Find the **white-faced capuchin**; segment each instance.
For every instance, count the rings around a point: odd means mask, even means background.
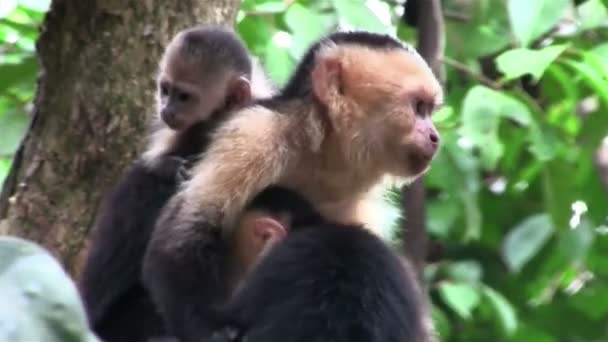
[[[329,220],[346,224],[363,224],[373,229],[373,213],[365,210],[368,191],[386,176],[395,176],[406,181],[415,179],[427,169],[438,147],[439,137],[429,115],[441,101],[442,89],[428,66],[415,50],[389,36],[365,32],[341,32],[332,34],[313,45],[303,58],[289,82],[277,95],[235,112],[214,131],[211,142],[202,160],[193,167],[191,177],[165,207],[160,216],[146,253],[143,269],[144,282],[165,318],[170,330],[184,342],[199,341],[212,333],[216,308],[230,295],[230,251],[227,238],[234,232],[235,222],[248,202],[265,187],[276,185],[293,190],[309,201]]]
[[[167,46],[159,66],[156,97],[157,101],[157,113],[148,149],[130,168],[114,188],[105,198],[98,214],[89,254],[84,268],[80,285],[82,295],[93,330],[105,341],[144,341],[148,336],[164,335],[164,326],[160,317],[140,281],[143,256],[155,223],[161,209],[177,190],[179,171],[187,159],[198,156],[208,143],[209,133],[225,116],[226,111],[248,105],[254,96],[269,96],[272,91],[258,65],[253,65],[247,50],[239,38],[229,29],[216,26],[199,26],[179,32]]]
[[[246,246],[250,253],[241,257],[244,263],[255,262],[227,306],[219,310],[220,324],[211,341],[284,342],[430,342],[435,340],[426,299],[408,262],[393,251],[384,241],[361,226],[332,223],[322,218],[306,200],[293,191],[278,187],[271,187],[264,190],[247,208],[246,219],[239,222],[236,240],[244,250]],[[282,240],[269,245],[268,239]]]

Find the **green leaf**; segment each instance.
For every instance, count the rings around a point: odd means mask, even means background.
[[[548,161],[554,158],[557,152],[561,142],[553,127],[542,124],[535,124],[530,127],[529,135],[530,145],[529,149],[532,154],[541,161],[544,162]]]
[[[476,261],[470,260],[472,261],[461,261],[450,263],[447,267],[447,272],[450,278],[455,281],[462,282],[476,283],[481,281],[482,275],[482,269],[480,264]]]
[[[445,8],[445,12],[458,13],[465,16],[467,20],[446,20],[445,25],[446,45],[445,54],[458,60],[474,60],[498,52],[511,44],[511,32],[506,12],[501,2],[499,11],[496,6],[488,6],[488,1],[442,1]],[[455,7],[448,10],[451,6]],[[457,3],[461,5],[454,5]]]
[[[608,80],[604,73],[598,73],[598,70],[594,69],[590,64],[577,61],[570,59],[564,59],[563,63],[571,68],[586,81],[589,86],[599,95],[604,103],[608,105]]]
[[[468,320],[472,317],[472,310],[480,303],[480,296],[477,288],[465,283],[456,283],[444,282],[439,285],[439,292],[444,302],[457,313],[461,317]]]
[[[597,283],[587,287],[572,297],[572,305],[578,310],[591,319],[601,321],[608,317],[608,291],[606,291],[605,286],[601,283]]]
[[[361,29],[381,33],[387,33],[391,32],[390,28],[383,24],[375,14],[369,9],[364,1],[350,0],[333,0],[333,3],[338,15],[342,18],[350,25],[357,29]]]
[[[578,29],[582,31],[587,30],[598,28],[605,27],[608,14],[606,3],[608,3],[608,0],[603,0],[603,4],[601,0],[590,0],[578,6],[576,10],[577,18]]]
[[[20,64],[0,64],[0,93],[5,92],[10,87],[19,83],[33,83],[38,69],[36,60],[33,56],[25,59]]]
[[[449,336],[451,328],[449,319],[446,315],[441,309],[434,305],[432,305],[431,310],[431,316],[433,323],[434,328],[437,332],[439,336],[445,337]]]
[[[547,47],[540,50],[532,50],[524,48],[509,50],[496,57],[497,68],[504,73],[507,80],[518,78],[526,74],[531,74],[534,80],[538,81],[541,77],[546,69],[569,45],[564,44],[562,45],[556,45]]]
[[[583,219],[577,227],[565,230],[560,232],[558,247],[558,249],[563,256],[570,262],[575,262],[583,260],[586,256],[595,238],[595,234],[593,230],[593,226],[589,220]]]
[[[271,78],[277,83],[282,84],[286,82],[293,68],[294,63],[286,49],[278,46],[271,40],[270,40],[266,47],[265,58],[265,65]]]
[[[537,0],[533,1],[525,0],[508,0],[507,7],[512,30],[518,40],[523,47],[528,46],[533,40],[553,27],[564,13],[564,11],[570,3],[570,0]]]
[[[285,1],[279,1],[281,0],[277,1],[274,1],[257,4],[253,7],[253,10],[270,14],[275,13],[279,13],[283,12],[287,9],[287,5]]]
[[[11,163],[11,158],[0,158],[0,189],[2,188],[4,181],[8,175],[10,169]]]
[[[274,26],[270,25],[268,21],[261,16],[246,16],[237,25],[238,32],[242,39],[246,42],[247,46],[252,53],[258,56],[263,56],[266,52],[268,45],[271,40],[275,30]]]
[[[291,6],[285,14],[284,20],[292,33],[292,44],[291,49],[292,55],[295,59],[299,59],[308,49],[311,44],[315,42],[326,33],[326,28],[323,21],[318,14],[299,4],[296,3]]]
[[[548,214],[538,214],[527,218],[509,231],[504,239],[502,247],[502,256],[506,264],[512,272],[519,272],[524,266],[528,262],[538,253],[552,235],[554,229]]]
[[[524,104],[513,98],[506,95],[483,86],[474,86],[467,94],[463,102],[462,113],[462,125],[460,131],[461,134],[471,139],[474,145],[480,148],[480,159],[484,167],[488,169],[494,169],[498,161],[502,156],[504,151],[504,147],[498,136],[498,130],[501,118],[504,117],[510,118],[523,125],[528,125],[532,122],[530,112]]]
[[[515,310],[509,302],[502,294],[487,286],[482,286],[482,292],[485,297],[492,306],[500,319],[501,325],[504,331],[507,335],[511,335],[517,330],[518,322]]]
[[[0,238],[0,302],[4,304],[0,306],[0,341],[58,341],[91,342],[99,340],[89,331],[86,315],[76,287],[68,275],[57,261],[46,251],[34,243],[18,238],[5,236]]]
[[[448,198],[446,199],[438,199],[431,201],[427,204],[427,213],[426,217],[427,221],[427,231],[433,235],[444,238],[448,237],[451,229],[457,219],[461,214],[459,202],[452,198]]]

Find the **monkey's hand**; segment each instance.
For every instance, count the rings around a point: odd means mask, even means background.
[[[154,174],[158,177],[163,179],[172,181],[179,180],[178,173],[179,175],[180,170],[186,162],[186,159],[179,157],[173,156],[169,156],[159,160],[153,169]]]
[[[215,332],[214,332],[209,342],[242,342],[246,341],[245,337],[243,336],[243,332],[238,329],[237,327],[227,326]]]
[[[194,165],[199,159],[198,156],[192,156],[194,157],[189,157],[184,159],[176,174],[176,179],[179,185],[180,184],[191,179],[191,175],[190,171]]]

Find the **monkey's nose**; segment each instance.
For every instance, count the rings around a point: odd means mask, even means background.
[[[431,132],[429,136],[429,139],[433,144],[438,145],[440,139],[439,135],[435,132]]]

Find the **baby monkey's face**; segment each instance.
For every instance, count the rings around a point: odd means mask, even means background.
[[[202,60],[192,60],[178,53],[171,53],[163,59],[157,82],[157,112],[161,120],[174,130],[184,130],[198,123],[209,120],[214,112],[224,109],[231,98],[231,73],[217,66],[210,70],[210,64]]]

